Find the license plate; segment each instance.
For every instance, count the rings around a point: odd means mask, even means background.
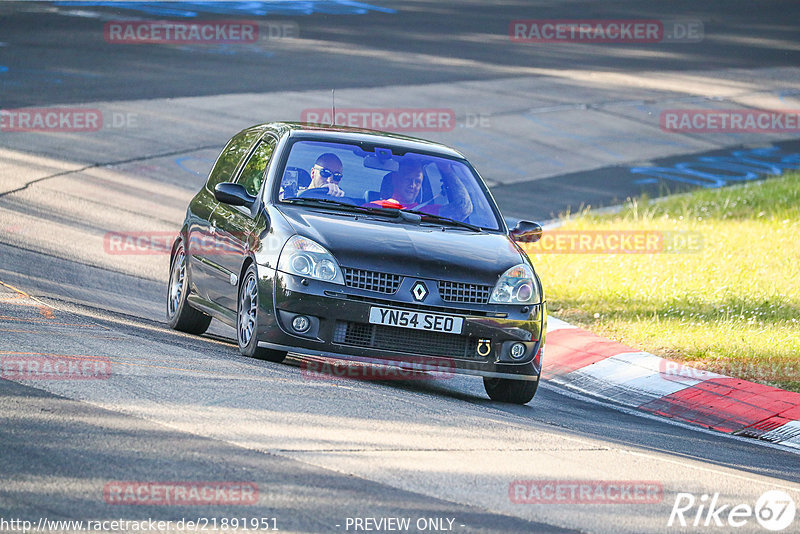
[[[369,323],[374,324],[378,324],[428,331],[461,334],[463,326],[463,318],[459,317],[404,310],[399,310],[377,307],[370,307]]]

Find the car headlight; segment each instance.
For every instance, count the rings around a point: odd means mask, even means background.
[[[505,272],[498,281],[493,291],[489,302],[495,304],[526,304],[537,303],[540,301],[538,288],[533,271],[527,264],[518,264]]]
[[[297,235],[295,235],[286,242],[280,256],[277,267],[279,271],[305,277],[344,285],[344,278],[340,267],[330,252],[313,240]]]

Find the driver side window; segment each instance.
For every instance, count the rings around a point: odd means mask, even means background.
[[[237,182],[243,186],[250,195],[257,196],[262,184],[265,178],[266,170],[273,153],[277,142],[271,138],[267,138],[259,143],[243,168]]]

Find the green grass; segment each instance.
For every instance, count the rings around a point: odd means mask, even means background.
[[[657,201],[644,198],[629,202],[619,214],[601,215],[585,210],[577,216],[565,217],[559,230],[645,230],[691,232],[703,240],[697,250],[639,254],[611,254],[537,253],[530,245],[527,250],[541,277],[551,314],[594,332],[648,352],[685,362],[696,367],[800,392],[800,173],[795,173],[735,187],[694,192]]]

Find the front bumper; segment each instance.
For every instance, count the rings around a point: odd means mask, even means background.
[[[538,380],[541,369],[541,359],[546,327],[545,303],[529,306],[458,304],[421,304],[394,299],[393,296],[300,277],[276,271],[260,274],[259,326],[258,334],[259,346],[280,350],[362,362],[395,365],[410,369],[440,371],[445,368],[457,373],[523,380]],[[369,324],[369,313],[372,306],[463,317],[462,334],[449,334],[389,326]],[[291,320],[299,314],[311,318],[308,330],[302,333],[294,331]],[[524,356],[514,359],[510,353],[511,345],[521,342],[525,347]]]

